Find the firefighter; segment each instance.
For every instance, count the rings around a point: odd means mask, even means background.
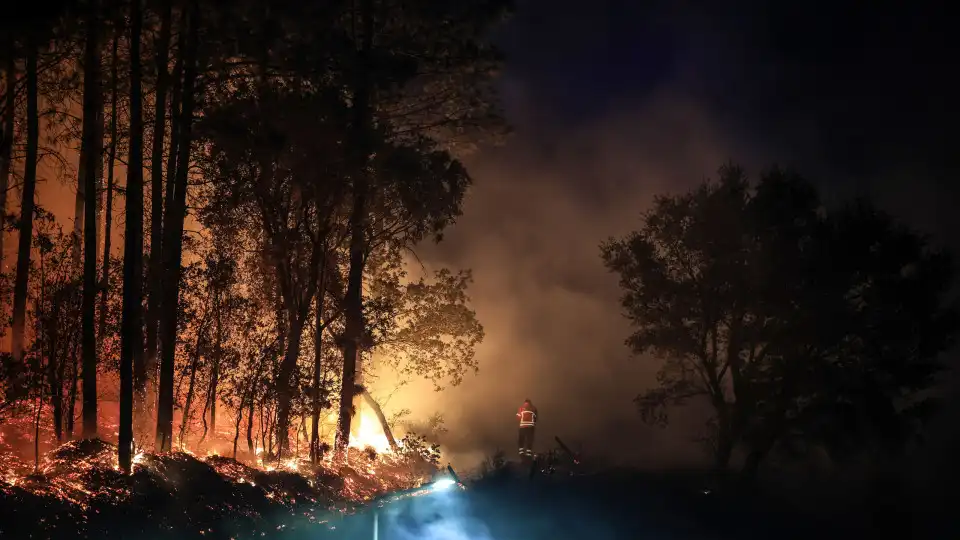
[[[521,457],[532,457],[533,453],[532,449],[534,438],[535,425],[538,417],[537,408],[531,403],[530,399],[526,399],[517,412],[517,417],[519,420],[519,453]]]

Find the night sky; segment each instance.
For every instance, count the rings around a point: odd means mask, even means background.
[[[957,37],[948,37],[949,18],[931,2],[789,2],[738,2],[520,0],[518,13],[496,36],[509,58],[502,87],[508,117],[516,131],[503,147],[474,156],[469,164],[476,181],[462,218],[440,246],[424,246],[419,253],[428,266],[472,267],[476,280],[472,295],[488,336],[480,352],[481,374],[414,410],[443,410],[451,431],[447,443],[456,452],[498,446],[514,451],[513,409],[529,396],[541,408],[540,440],[558,435],[584,445],[586,452],[652,465],[689,463],[702,455],[692,440],[701,422],[694,412],[676,416],[667,431],[641,426],[630,399],[653,381],[654,361],[630,358],[623,341],[629,331],[619,312],[616,279],[602,268],[597,243],[635,228],[652,194],[686,189],[708,177],[726,160],[738,161],[754,173],[776,162],[797,169],[822,186],[827,197],[866,195],[956,250],[959,219],[953,207],[958,198],[953,128],[958,124]]]

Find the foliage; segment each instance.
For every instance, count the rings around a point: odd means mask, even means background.
[[[931,386],[941,366],[938,356],[950,343],[956,328],[955,310],[945,300],[953,277],[949,257],[929,246],[927,239],[861,199],[832,209],[823,206],[813,185],[795,174],[776,169],[766,172],[752,189],[739,167],[725,166],[717,182],[707,182],[686,194],[658,197],[639,231],[601,245],[605,266],[620,276],[623,308],[634,329],[626,344],[638,355],[649,353],[662,359],[657,386],[636,397],[643,419],[663,425],[667,420],[666,408],[704,397],[713,408],[714,442],[718,464],[725,465],[735,444],[745,443],[758,460],[787,435],[823,443],[838,457],[842,449],[861,448],[870,441],[901,442],[907,435],[905,410],[919,400],[921,391]]]
[[[436,271],[432,280],[420,279],[402,286],[401,279],[407,274],[400,268],[389,274],[375,274],[371,284],[371,300],[367,306],[367,318],[370,322],[373,349],[403,376],[417,376],[432,381],[439,391],[445,383],[457,386],[468,372],[477,372],[478,366],[474,357],[476,347],[484,338],[484,331],[469,303],[466,289],[472,279],[469,271],[454,273],[446,269]]]

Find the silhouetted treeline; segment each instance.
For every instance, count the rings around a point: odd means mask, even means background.
[[[665,425],[668,408],[701,399],[712,411],[703,439],[719,467],[727,468],[736,450],[743,450],[743,469],[750,475],[772,454],[788,459],[811,458],[822,450],[836,463],[844,464],[866,455],[888,465],[914,442],[937,403],[931,392],[944,368],[942,356],[956,338],[957,312],[949,294],[955,276],[950,257],[919,234],[863,199],[830,206],[822,201],[814,185],[796,174],[779,169],[767,171],[753,185],[739,167],[724,166],[718,178],[684,194],[659,196],[644,217],[642,229],[602,245],[604,264],[621,278],[622,306],[634,329],[626,344],[638,355],[649,354],[662,360],[657,386],[641,393],[635,400],[645,421]]]

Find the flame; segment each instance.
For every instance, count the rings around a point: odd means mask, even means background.
[[[362,407],[356,418],[356,424],[350,439],[350,446],[358,449],[373,448],[378,454],[384,454],[392,452],[389,442],[376,415],[365,407]]]

